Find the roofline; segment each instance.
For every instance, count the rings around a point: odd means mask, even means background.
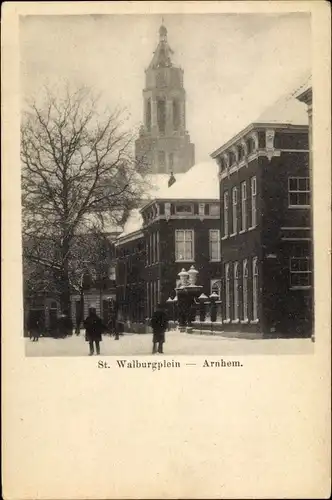
[[[116,247],[139,238],[144,236],[142,229],[140,229],[135,231],[134,231],[125,235],[122,238],[121,236],[116,240],[115,245]]]
[[[308,125],[294,124],[285,123],[263,122],[253,122],[246,127],[247,128],[242,129],[239,133],[234,136],[223,145],[209,155],[214,159],[227,149],[233,145],[240,139],[251,132],[256,129],[262,128],[287,129],[296,130],[300,131],[308,129]]]
[[[311,101],[312,103],[312,86],[310,86],[296,96],[296,100],[297,98],[300,102],[304,102],[306,104],[307,104]]]
[[[196,202],[207,203],[216,202],[220,203],[220,199],[218,198],[155,198],[145,205],[140,209],[140,212],[143,213],[143,211],[155,202],[157,201],[160,202],[168,202],[172,203],[183,202],[189,203],[187,202]]]

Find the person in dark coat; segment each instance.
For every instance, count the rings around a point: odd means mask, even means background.
[[[64,338],[68,335],[72,335],[73,323],[71,319],[68,315],[67,311],[64,311],[58,320],[57,330],[58,336],[57,334],[58,338]]]
[[[163,353],[163,344],[165,341],[165,333],[167,329],[168,325],[168,318],[166,313],[163,307],[159,303],[156,309],[153,314],[151,320],[151,325],[153,332],[153,349],[152,353],[155,354],[157,351],[157,345],[158,347],[158,353]]]
[[[36,319],[31,325],[30,334],[30,339],[32,339],[32,341],[38,341],[40,337],[41,329],[41,321],[40,319]]]
[[[102,334],[104,327],[101,318],[97,315],[95,306],[91,305],[89,309],[89,314],[84,322],[84,327],[86,331],[85,338],[87,342],[89,342],[90,351],[90,355],[94,355],[94,343],[96,346],[96,354],[99,355],[100,353],[100,343],[102,340]]]

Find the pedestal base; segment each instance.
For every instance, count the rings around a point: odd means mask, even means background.
[[[193,328],[191,325],[189,328],[189,325],[186,329],[186,332],[190,334],[193,332]]]

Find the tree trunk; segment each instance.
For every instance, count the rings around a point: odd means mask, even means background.
[[[69,252],[70,244],[69,239],[65,237],[63,240],[63,244],[61,249],[62,255],[61,291],[60,300],[62,311],[67,313],[70,318],[71,316],[71,295],[69,273]]]

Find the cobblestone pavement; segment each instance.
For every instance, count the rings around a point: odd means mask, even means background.
[[[255,340],[227,338],[220,336],[182,333],[177,330],[167,332],[164,348],[164,354],[169,356],[180,355],[249,355],[304,354],[310,354],[314,352],[314,345],[310,339],[259,339]],[[57,339],[41,337],[38,342],[33,342],[29,339],[24,339],[26,356],[87,356],[89,350],[83,332],[78,336],[74,335],[64,339]],[[112,337],[105,335],[101,344],[101,356],[113,355],[118,356],[143,356],[151,354],[152,340],[152,334],[123,334],[118,341]]]

